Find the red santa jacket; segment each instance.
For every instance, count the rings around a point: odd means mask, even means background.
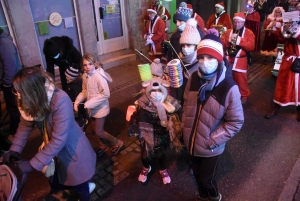
[[[290,68],[295,58],[300,56],[300,28],[298,28],[296,33],[290,38],[284,38],[281,33],[283,29],[281,26],[281,30],[278,29],[276,34],[280,43],[284,43],[284,55],[282,58],[282,62],[279,71],[274,92],[274,102],[282,106],[293,105],[300,105],[300,80],[299,73],[294,73]]]
[[[239,30],[242,31],[241,36],[238,36],[236,43],[236,45],[241,47],[241,48],[237,53],[235,57],[229,57],[227,49],[231,46],[230,40],[231,42],[231,37],[233,33],[232,29],[227,30],[226,32],[222,34],[221,39],[221,41],[225,50],[224,50],[228,60],[232,65],[232,70],[234,71],[246,73],[248,68],[247,55],[246,51],[250,52],[254,50],[255,44],[255,37],[253,33],[249,28],[244,27]]]
[[[153,41],[153,45],[151,44],[149,44],[149,53],[152,54],[161,54],[161,44],[164,39],[167,39],[165,32],[165,22],[158,16],[157,16],[153,23],[152,29],[151,26],[151,20],[147,21],[146,25],[143,30],[142,35],[146,42],[147,38],[149,38]]]
[[[230,29],[232,29],[232,22],[228,14],[224,12],[220,14],[219,18],[216,17],[216,14],[212,14],[209,18],[206,24],[206,29],[213,28],[213,25],[224,25],[222,26],[226,27],[225,30]],[[216,24],[216,20],[217,20],[217,24]]]
[[[197,22],[197,24],[202,31],[203,33],[204,31],[204,21],[201,16],[196,13],[195,12],[194,17]]]

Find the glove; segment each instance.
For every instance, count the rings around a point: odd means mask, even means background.
[[[75,100],[74,105],[74,111],[77,112],[78,112],[78,109],[79,101]]]
[[[154,42],[150,39],[147,39],[145,45],[146,46]]]
[[[20,161],[16,163],[17,167],[20,172],[21,173],[23,174],[28,173],[34,170],[33,169],[33,168],[29,162],[30,161],[24,160],[26,161]]]
[[[3,156],[2,162],[5,164],[9,164],[13,162],[21,160],[19,153],[14,151],[8,150],[10,151],[5,152]]]
[[[139,135],[140,132],[139,127],[137,124],[133,124],[129,126],[128,129],[128,133],[129,137],[135,136]]]

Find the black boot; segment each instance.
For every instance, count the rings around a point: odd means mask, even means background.
[[[269,113],[265,115],[265,118],[267,119],[271,119],[275,116],[278,115],[278,110],[274,110]]]
[[[297,121],[300,122],[300,106],[298,106],[296,107],[297,113]]]
[[[281,106],[278,104],[273,102],[272,107],[272,111],[269,113],[265,115],[266,120],[267,119],[271,119],[275,116],[278,115],[278,112]]]

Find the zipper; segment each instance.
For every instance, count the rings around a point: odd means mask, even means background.
[[[194,145],[196,134],[197,129],[199,121],[199,119],[203,106],[201,102],[200,104],[197,115],[196,122],[194,126],[194,127],[191,140],[191,144],[190,149],[189,151],[191,155],[193,155]]]

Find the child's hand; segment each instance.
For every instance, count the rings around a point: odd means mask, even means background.
[[[76,100],[74,103],[74,111],[77,112],[78,112],[78,108],[79,102]]]

